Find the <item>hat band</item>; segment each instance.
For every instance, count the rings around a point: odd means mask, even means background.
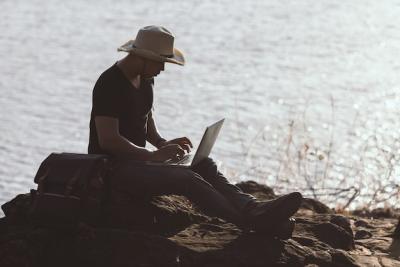
[[[174,55],[173,54],[171,55],[158,54],[161,56],[169,58],[173,58]],[[142,49],[140,48],[139,48],[133,44],[132,45],[133,48]],[[149,51],[151,51],[150,49]]]

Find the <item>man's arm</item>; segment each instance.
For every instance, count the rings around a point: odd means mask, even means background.
[[[185,152],[178,144],[172,144],[164,146],[160,149],[153,151],[151,151],[145,148],[137,146],[119,134],[119,120],[113,117],[101,116],[96,116],[95,119],[97,133],[100,147],[115,156],[130,159],[145,161],[151,161],[162,162],[169,159],[178,158],[185,154]]]
[[[147,126],[147,138],[146,136],[147,141],[157,148],[159,148],[164,145],[164,144],[166,141],[166,139],[162,138],[162,137],[157,128],[155,120],[152,112],[151,110],[148,117]]]
[[[96,129],[98,137],[100,147],[115,156],[128,158],[138,160],[142,160],[146,161],[151,159],[153,155],[153,152],[145,148],[136,145],[132,143],[124,137],[120,135],[119,130],[119,120],[115,118],[111,117],[103,116],[96,116],[95,119]]]

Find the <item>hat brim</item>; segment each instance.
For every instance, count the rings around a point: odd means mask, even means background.
[[[180,65],[183,66],[185,63],[185,59],[183,53],[179,49],[175,48],[173,50],[173,55],[170,57],[159,55],[150,50],[142,49],[135,47],[134,42],[135,44],[135,40],[130,40],[123,45],[118,48],[118,51],[121,51],[135,54],[142,57],[159,62],[167,62]]]

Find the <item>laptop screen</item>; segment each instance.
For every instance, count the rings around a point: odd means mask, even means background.
[[[217,122],[207,127],[199,145],[195,155],[192,162],[191,166],[193,166],[200,162],[204,159],[208,157],[213,147],[224,122],[225,119],[222,119]]]

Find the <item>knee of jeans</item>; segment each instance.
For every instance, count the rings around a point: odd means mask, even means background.
[[[203,160],[195,166],[194,171],[198,173],[203,176],[214,176],[217,172],[217,166],[214,160],[210,158],[207,158]]]
[[[194,180],[200,178],[198,177],[202,178],[201,177],[199,174],[192,170],[188,169],[183,172],[183,176],[184,180]]]
[[[188,170],[185,172],[184,179],[183,178],[184,182],[187,185],[194,185],[204,183],[208,183],[202,176],[195,172],[190,170]]]
[[[212,165],[216,166],[216,164],[214,160],[212,158],[208,157],[204,159],[203,160],[204,164]]]

